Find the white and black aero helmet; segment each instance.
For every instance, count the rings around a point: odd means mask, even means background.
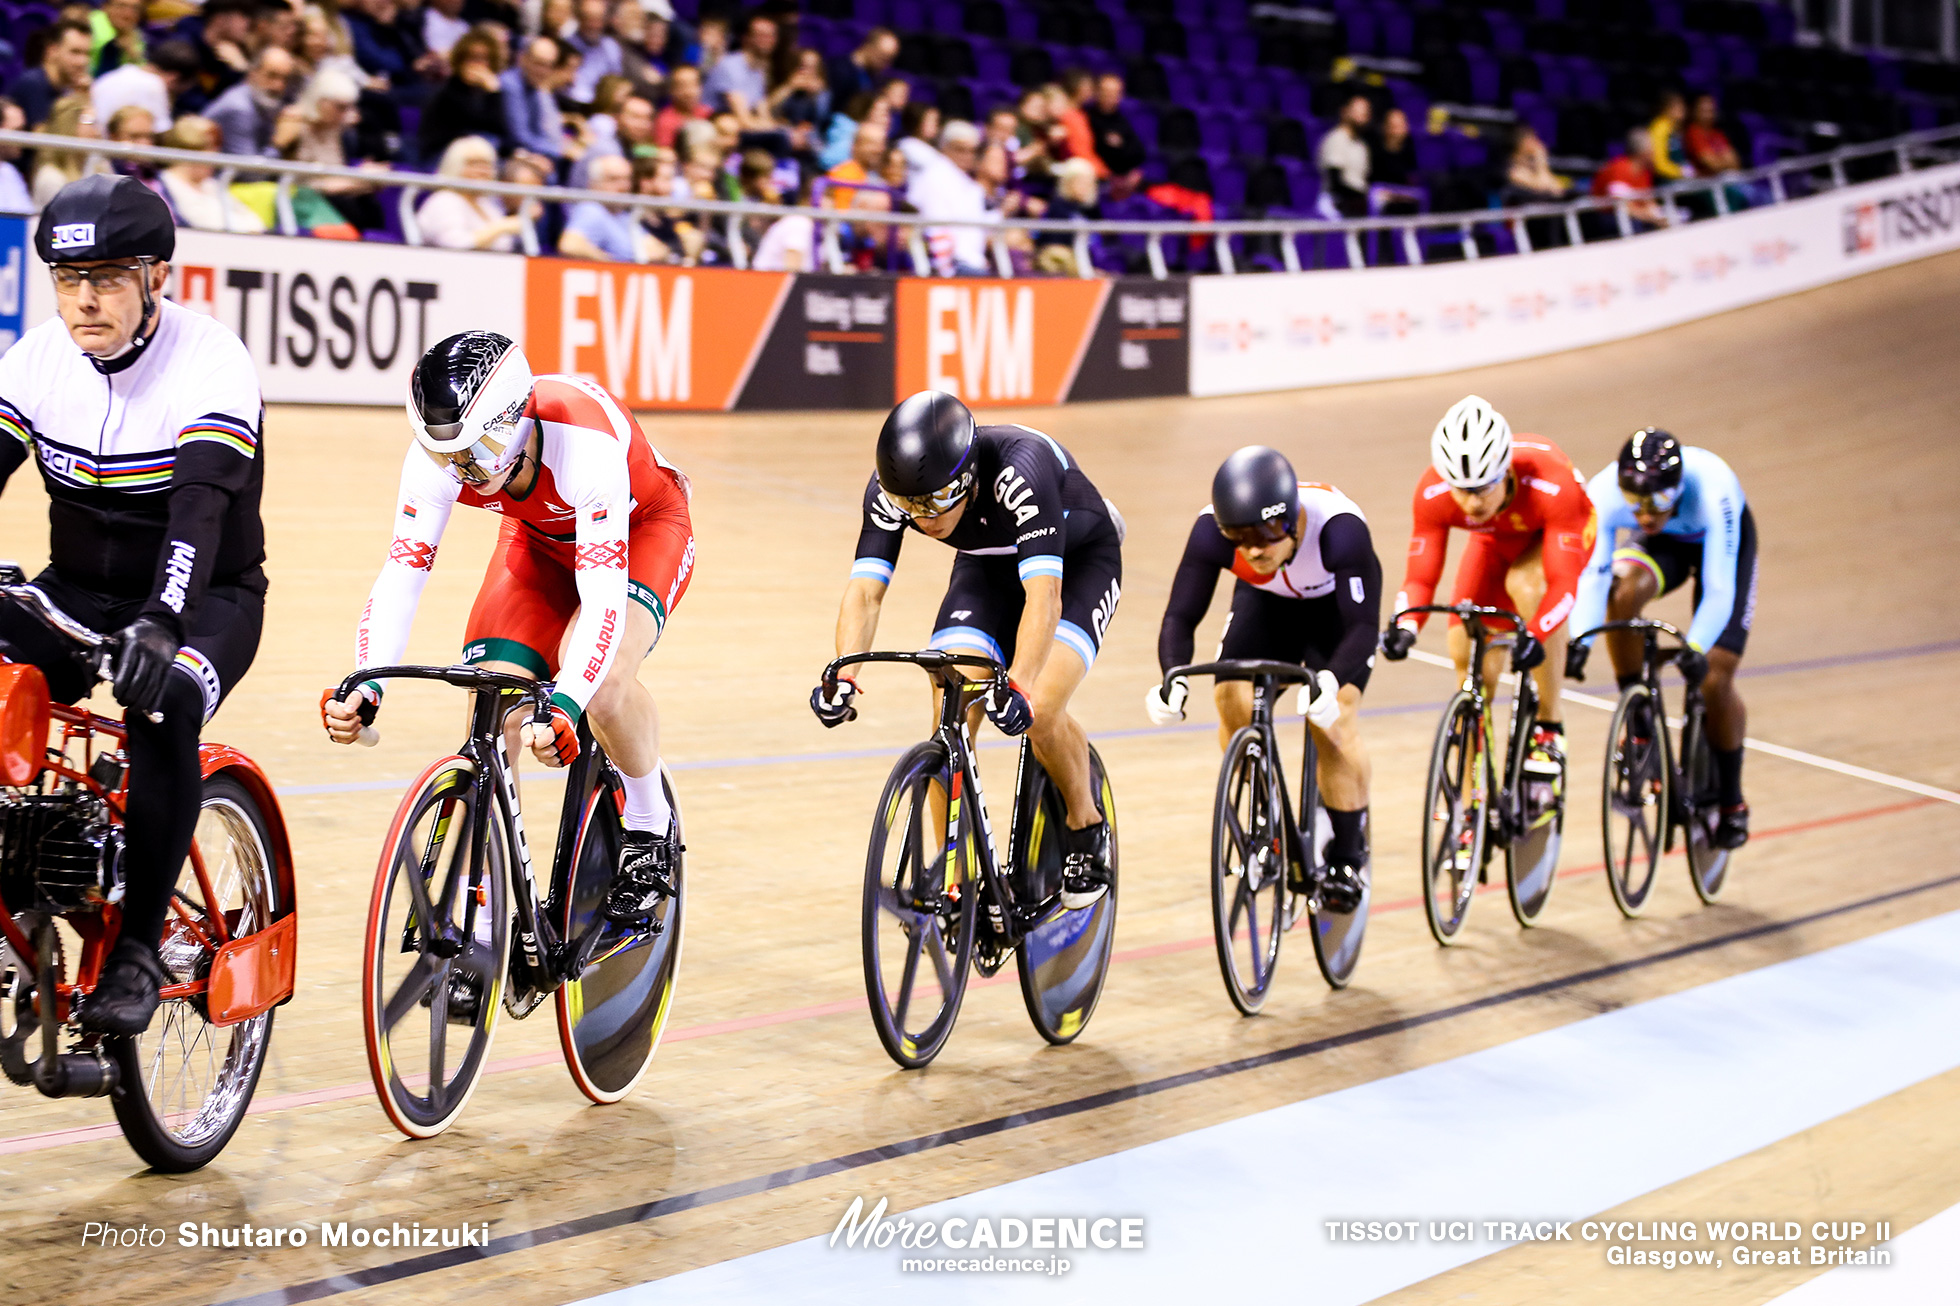
[[[495,332],[479,330],[455,334],[439,342],[420,359],[412,374],[407,409],[419,445],[448,473],[466,484],[484,484],[509,470],[524,453],[532,424],[524,417],[533,390],[533,376],[523,353],[511,339]]]
[[[1485,399],[1471,394],[1452,406],[1435,427],[1432,437],[1432,464],[1444,482],[1457,489],[1478,490],[1497,482],[1510,470],[1512,459],[1512,436],[1508,422]]]

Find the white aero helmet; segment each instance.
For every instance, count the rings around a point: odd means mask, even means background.
[[[481,485],[512,468],[526,447],[530,426],[523,418],[533,390],[533,375],[521,350],[510,338],[494,332],[477,330],[455,334],[439,342],[420,359],[412,373],[407,409],[418,443],[436,464],[464,484]]]
[[[1498,481],[1509,471],[1512,460],[1512,436],[1507,420],[1482,398],[1471,394],[1452,406],[1435,427],[1432,437],[1432,464],[1444,482],[1455,488],[1475,491]]]

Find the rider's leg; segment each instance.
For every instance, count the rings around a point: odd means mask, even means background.
[[[1072,646],[1058,638],[1030,694],[1033,722],[1027,734],[1036,757],[1060,792],[1067,807],[1066,825],[1073,831],[1096,825],[1104,818],[1094,798],[1086,732],[1067,712],[1068,701],[1087,674],[1088,666]]]
[[[1532,672],[1538,691],[1537,722],[1562,728],[1562,705],[1560,679],[1563,673],[1567,640],[1567,627],[1562,623],[1542,639],[1546,657]],[[1514,561],[1506,577],[1506,589],[1512,610],[1529,620],[1537,611],[1545,596],[1547,585],[1542,545],[1535,542]]]
[[[1250,680],[1221,680],[1214,682],[1214,698],[1219,717],[1219,742],[1222,751],[1228,744],[1237,731],[1251,723],[1253,710],[1254,688]]]
[[[1624,549],[1615,554],[1613,577],[1607,605],[1607,618],[1613,621],[1631,620],[1639,616],[1660,591],[1660,575],[1655,563],[1644,553],[1631,549]],[[1643,678],[1643,641],[1636,631],[1613,631],[1603,636],[1619,688],[1624,689]]]
[[[1724,806],[1742,802],[1740,784],[1741,754],[1746,734],[1746,708],[1734,685],[1734,679],[1741,658],[1738,654],[1718,645],[1707,653],[1708,669],[1702,684],[1702,695],[1707,711],[1708,740],[1715,753],[1718,770],[1722,769],[1724,752],[1733,756],[1733,777],[1723,774]]]
[[[659,774],[659,714],[654,698],[638,677],[639,669],[660,635],[660,628],[652,613],[636,602],[628,602],[624,638],[606,675],[587,707],[593,733],[621,775],[625,792],[624,823],[627,829],[666,835],[673,816]]]
[[[1351,684],[1341,686],[1337,698],[1342,711],[1334,724],[1326,732],[1312,726],[1316,747],[1316,776],[1322,804],[1333,830],[1327,854],[1329,863],[1357,867],[1368,860],[1367,820],[1372,767],[1359,730],[1358,713],[1362,688]]]

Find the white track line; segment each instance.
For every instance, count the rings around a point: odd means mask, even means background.
[[[1960,793],[1746,736],[1744,746],[1748,749],[1954,805],[1960,806]],[[1616,705],[1616,700],[1569,689],[1560,691],[1563,700],[1599,710],[1612,711]],[[1410,658],[1454,671],[1454,664],[1450,659],[1419,649],[1410,651]],[[1502,678],[1508,683],[1515,683],[1515,676],[1508,673]],[[1671,724],[1679,725],[1678,719],[1670,718]]]

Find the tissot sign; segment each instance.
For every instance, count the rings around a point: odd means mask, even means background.
[[[218,319],[244,339],[258,367],[267,401],[392,405],[403,402],[412,366],[425,348],[451,333],[474,328],[493,329],[523,339],[524,258],[513,256],[269,236],[228,235],[180,229],[167,295],[184,306]],[[36,264],[28,301],[30,326],[54,315],[54,301],[47,276]]]

